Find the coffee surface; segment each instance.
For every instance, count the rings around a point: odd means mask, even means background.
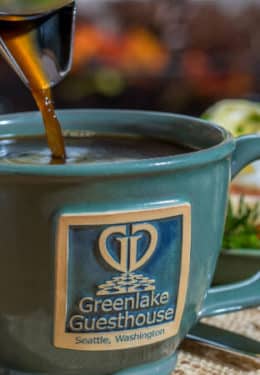
[[[147,137],[128,136],[118,135],[105,135],[73,136],[66,134],[65,139],[67,154],[66,164],[78,164],[104,162],[115,162],[148,159],[146,158],[164,157],[188,153],[195,150],[191,148],[165,141]],[[60,164],[63,163],[53,159],[44,136],[36,136],[34,137],[24,137],[18,138],[0,139],[0,164],[22,164],[37,165]]]

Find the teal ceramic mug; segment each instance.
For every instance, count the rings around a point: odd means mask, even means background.
[[[39,165],[0,162],[0,233],[1,237],[0,280],[1,297],[0,312],[0,362],[6,373],[89,375],[140,374],[169,374],[174,366],[176,349],[191,327],[202,317],[255,305],[260,302],[258,277],[237,285],[209,290],[222,240],[230,179],[248,163],[260,157],[260,136],[253,135],[234,140],[224,129],[198,119],[170,114],[133,111],[80,111],[60,111],[59,116],[66,132],[129,136],[135,143],[136,135],[163,142],[176,142],[192,148],[192,152],[175,155],[140,158],[136,154],[126,160],[93,160],[82,164],[60,165]],[[0,116],[0,135],[7,138],[1,145],[1,155],[5,154],[13,138],[43,134],[40,116],[36,113]]]

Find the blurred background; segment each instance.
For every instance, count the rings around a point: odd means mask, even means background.
[[[69,108],[76,107],[132,108],[171,111],[198,115],[213,103],[223,98],[238,98],[259,99],[260,85],[260,0],[117,0],[78,0],[78,14],[75,41],[74,62],[72,72],[54,91],[57,107]],[[0,113],[36,109],[30,94],[1,57],[0,62]]]

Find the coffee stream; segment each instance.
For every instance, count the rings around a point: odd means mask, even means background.
[[[0,20],[0,33],[1,37],[22,71],[29,84],[33,96],[42,115],[46,131],[48,144],[52,153],[53,162],[61,163],[64,162],[66,157],[65,146],[60,124],[56,115],[51,93],[50,83],[42,67],[37,48],[37,36],[34,31],[37,27],[37,23],[41,22],[41,18],[34,20],[14,21],[14,17],[9,21],[7,16],[4,21]]]
[[[180,154],[194,151],[184,146],[161,140],[155,140],[151,138],[105,135],[96,136],[72,134],[66,134],[67,156],[65,149],[65,143],[60,124],[56,115],[51,93],[51,87],[69,68],[69,56],[68,52],[71,46],[71,36],[73,29],[69,30],[67,26],[73,22],[73,1],[69,0],[61,2],[71,5],[57,11],[38,16],[10,16],[6,15],[0,17],[0,36],[5,47],[9,50],[7,60],[11,54],[22,75],[22,79],[29,87],[40,111],[45,125],[48,145],[51,151],[51,157],[44,138],[38,137],[9,139],[8,143],[0,139],[0,152],[1,162],[11,163],[48,164],[71,164],[89,162],[87,163],[105,161],[132,160]],[[53,39],[55,29],[58,34],[58,42]]]

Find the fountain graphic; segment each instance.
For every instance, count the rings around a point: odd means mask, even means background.
[[[110,226],[103,231],[99,239],[99,249],[104,261],[117,271],[121,272],[121,275],[112,277],[112,279],[105,282],[97,287],[98,290],[96,294],[99,296],[106,295],[112,295],[150,291],[155,290],[155,280],[151,279],[143,274],[134,272],[142,267],[151,257],[156,249],[158,238],[158,233],[156,228],[152,224],[144,223],[131,225],[130,235],[127,235],[127,225]],[[112,256],[107,245],[109,237],[116,234],[121,235],[115,239],[120,243],[120,250],[119,261]],[[137,250],[138,248],[138,241],[141,239],[145,232],[149,234],[149,243],[141,258],[138,258]]]

